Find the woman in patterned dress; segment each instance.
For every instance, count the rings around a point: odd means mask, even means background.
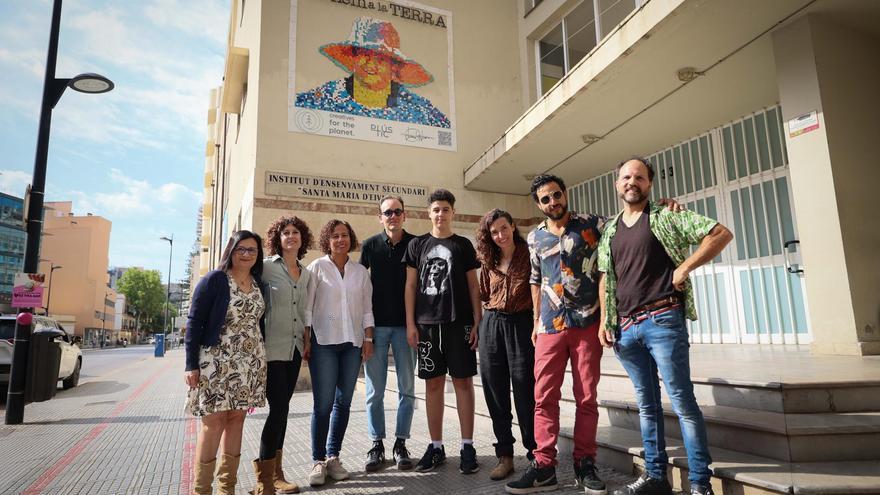
[[[193,486],[193,494],[210,494],[216,465],[219,494],[234,494],[240,457],[243,423],[248,409],[265,405],[266,361],[260,322],[265,306],[260,278],[263,256],[261,239],[257,234],[242,230],[234,233],[224,250],[219,269],[211,272],[201,279],[194,292],[189,314],[185,339],[186,355],[185,381],[189,388],[186,411],[202,420],[197,439]],[[222,449],[218,467],[216,456],[222,440]]]

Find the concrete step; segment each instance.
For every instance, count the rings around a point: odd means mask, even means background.
[[[719,448],[712,448],[713,486],[717,495],[797,494],[810,495],[869,494],[880,494],[880,461],[788,463],[773,459]],[[640,474],[644,469],[644,453],[639,432],[611,426],[601,426],[596,437],[599,448],[598,462],[625,474]],[[687,490],[688,467],[686,453],[680,440],[668,439],[667,453],[669,457],[668,476],[676,490]],[[566,455],[571,452],[573,445],[572,427],[565,425],[561,428],[559,450]]]
[[[692,380],[694,384],[694,393],[699,404],[725,406],[784,413],[824,413],[880,411],[880,375],[854,378],[821,380],[817,377],[793,380],[774,372],[773,363],[764,363],[766,373],[764,378],[748,377],[732,378],[704,363],[697,365],[692,364]],[[600,397],[603,391],[633,391],[632,385],[622,366],[611,352],[602,357],[602,377],[599,383]],[[661,390],[664,400],[668,400],[661,378]],[[565,383],[570,389],[571,377],[567,374]]]
[[[853,461],[880,459],[880,412],[791,414],[752,410],[725,406],[702,406],[709,444],[714,447],[743,452],[788,462]],[[603,424],[639,431],[638,405],[632,397],[631,398],[600,399],[600,420]],[[681,431],[678,419],[669,403],[664,403],[664,424],[667,437],[681,438]],[[574,403],[567,408],[574,412]]]

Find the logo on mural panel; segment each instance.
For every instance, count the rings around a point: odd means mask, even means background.
[[[447,150],[456,150],[455,138],[452,64],[451,13],[430,7],[403,1],[393,2],[358,0],[291,0],[290,70],[289,89],[290,94],[289,131]]]

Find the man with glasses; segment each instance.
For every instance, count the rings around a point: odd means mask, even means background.
[[[372,299],[375,322],[374,337],[374,356],[365,363],[366,395],[369,434],[373,443],[367,454],[365,470],[371,472],[380,469],[385,461],[384,439],[386,435],[385,424],[384,396],[388,371],[388,350],[390,346],[393,357],[398,387],[398,402],[395,437],[392,453],[393,458],[400,470],[410,470],[414,465],[404,441],[409,438],[414,406],[414,380],[416,356],[414,350],[407,343],[404,297],[406,277],[406,266],[402,261],[408,245],[415,236],[405,231],[403,227],[406,218],[403,199],[398,196],[386,196],[380,200],[378,219],[384,230],[364,241],[359,262],[370,270],[373,288]]]
[[[558,486],[555,472],[561,390],[567,363],[571,362],[572,386],[576,409],[575,413],[573,458],[576,481],[590,495],[606,494],[605,483],[597,476],[595,462],[597,450],[596,439],[598,418],[597,387],[600,376],[600,363],[603,351],[598,337],[600,314],[597,251],[606,219],[593,214],[578,214],[568,210],[566,187],[562,179],[553,175],[542,174],[534,178],[530,190],[533,199],[547,219],[528,235],[532,270],[530,280],[535,319],[532,340],[535,345],[535,417],[534,422],[536,447],[532,465],[519,480],[508,483],[506,489],[509,493],[520,494],[551,490]],[[672,200],[661,200],[658,204],[665,204],[676,211],[681,208]]]

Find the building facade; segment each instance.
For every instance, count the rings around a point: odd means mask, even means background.
[[[873,112],[880,106],[872,84],[880,68],[873,59],[880,42],[880,4],[865,1],[795,0],[729,2],[722,0],[426,0],[422,3],[360,0],[294,0],[275,2],[232,2],[224,84],[210,93],[199,273],[215,268],[230,232],[244,227],[263,234],[272,219],[282,214],[299,214],[316,231],[330,218],[345,217],[362,238],[379,230],[377,200],[386,193],[398,193],[407,200],[407,229],[419,235],[429,229],[424,196],[438,186],[457,195],[455,230],[471,238],[481,215],[494,206],[509,210],[524,230],[536,225],[541,216],[526,193],[532,176],[551,172],[567,180],[572,209],[610,215],[620,209],[610,172],[619,161],[635,154],[649,156],[658,170],[653,197],[671,197],[728,225],[737,237],[719,258],[693,275],[702,319],[690,327],[694,343],[804,344],[817,354],[880,355],[880,256],[880,228],[867,212],[880,172],[870,165],[870,144],[880,128]],[[390,69],[362,55],[381,51]],[[382,86],[382,69],[392,84]]]
[[[26,233],[23,222],[23,199],[2,193],[0,193],[0,312],[12,312],[11,303],[12,290],[15,274],[23,270],[24,253],[26,241]]]
[[[40,272],[49,274],[52,266],[57,267],[52,274],[51,282],[44,292],[44,307],[48,306],[49,315],[69,323],[65,326],[75,334],[83,337],[84,345],[100,346],[102,342],[114,342],[117,334],[115,311],[117,304],[117,294],[108,284],[109,246],[111,222],[105,218],[91,214],[74,216],[72,202],[45,202],[43,234],[40,257]]]

